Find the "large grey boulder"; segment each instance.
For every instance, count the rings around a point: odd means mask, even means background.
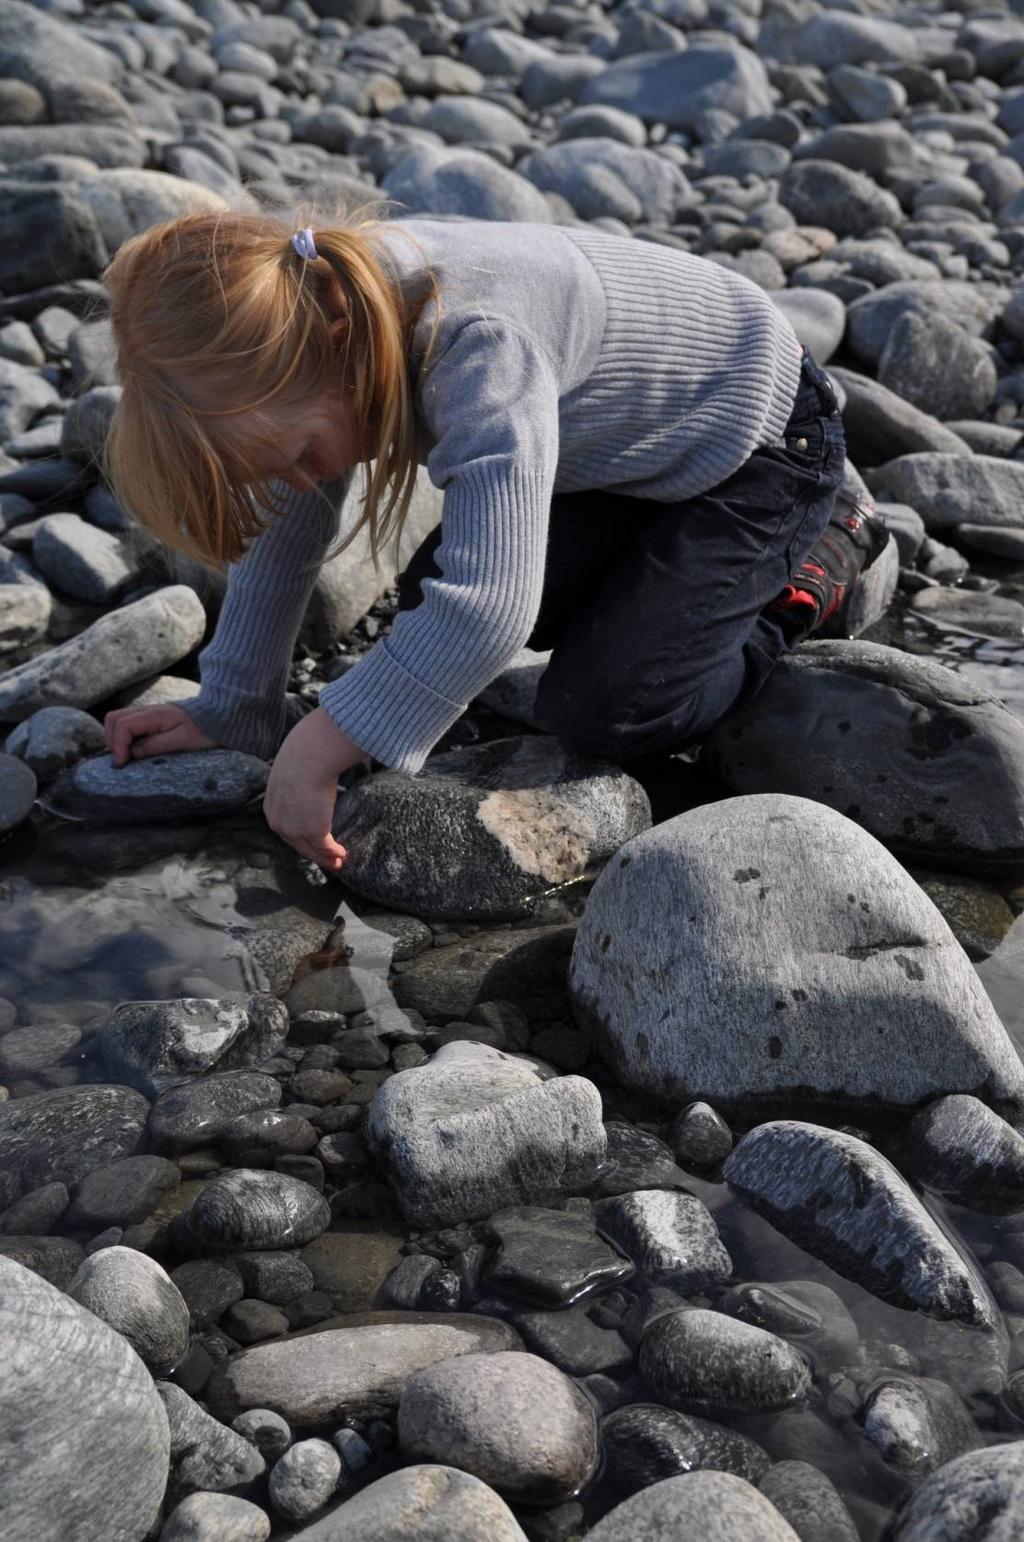
[[[781,662],[758,697],[712,734],[705,749],[712,767],[733,790],[744,794],[791,794],[829,805],[862,826],[901,856],[945,869],[1010,875],[1024,873],[1024,727],[1016,716],[987,692],[937,663],[880,645],[846,640],[809,643]]]
[[[890,461],[895,457],[924,452],[935,452],[963,457],[970,454],[970,446],[951,429],[868,376],[843,368],[833,367],[829,375],[843,390],[845,397],[842,414],[849,452],[855,463],[864,466]],[[784,293],[802,293],[798,290]]]
[[[1018,1533],[1024,1497],[1024,1441],[1014,1441],[958,1456],[927,1479],[900,1512],[893,1526],[893,1542],[1013,1542]]]
[[[123,67],[117,54],[91,41],[82,31],[22,0],[6,0],[0,18],[0,77],[20,79],[34,85],[46,96],[57,82],[89,80],[114,84],[121,78]]]
[[[157,1388],[166,1409],[170,1431],[172,1465],[171,1496],[173,1500],[197,1492],[229,1490],[250,1483],[265,1472],[266,1460],[254,1444],[207,1413],[183,1388],[168,1382],[159,1382]]]
[[[786,316],[798,339],[820,365],[826,363],[840,346],[845,329],[845,308],[838,296],[827,290],[806,286],[769,292],[772,302]]]
[[[501,1498],[490,1487],[474,1477],[450,1467],[435,1465],[410,1466],[378,1480],[315,1524],[295,1534],[293,1542],[395,1542],[399,1537],[404,1542],[526,1542],[526,1536]]]
[[[631,842],[594,886],[580,926],[570,971],[575,1013],[627,1085],[671,1104],[697,1097],[744,1111],[776,1109],[909,1107],[940,1091],[972,1091],[1011,1113],[1024,1107],[1024,1069],[971,966],[938,911],[882,846],[850,821],[819,803],[778,794],[730,799],[680,815]]]
[[[587,1188],[597,1177],[607,1149],[599,1094],[593,1084],[578,1075],[540,1081],[530,1064],[477,1045],[470,1057],[461,1045],[450,1045],[425,1065],[396,1073],[378,1090],[368,1112],[367,1139],[385,1165],[405,1215],[419,1225],[442,1224],[483,1217],[507,1206],[534,1203]]]
[[[0,285],[7,294],[27,291],[52,283],[83,278],[95,279],[108,261],[108,254],[92,212],[67,185],[22,184],[9,182],[0,192]],[[40,15],[35,7],[24,7]]]
[[[551,223],[551,210],[545,195],[529,181],[480,152],[468,149],[440,148],[428,145],[414,150],[400,160],[382,181],[382,191],[413,212],[491,219]]]
[[[259,757],[235,750],[217,749],[153,756],[117,767],[109,753],[80,760],[55,779],[47,798],[55,812],[91,822],[130,825],[172,824],[181,821],[211,818],[251,804],[262,795],[268,777],[268,764]]]
[[[342,876],[348,889],[386,906],[440,919],[504,919],[526,914],[534,897],[545,890],[583,875],[650,823],[650,804],[640,784],[616,766],[574,755],[548,735],[501,740],[432,757],[416,779],[387,770],[365,779],[338,799],[334,832],[349,853]]]
[[[725,1179],[777,1228],[807,1251],[874,1294],[902,1308],[991,1329],[998,1313],[979,1276],[962,1258],[891,1163],[863,1141],[843,1132],[797,1121],[779,1121],[759,1126],[740,1141],[724,1165]]]
[[[588,1542],[666,1542],[699,1537],[702,1542],[798,1542],[798,1536],[769,1501],[741,1477],[719,1472],[694,1472],[666,1479],[625,1500],[587,1533]]]
[[[92,715],[73,708],[53,707],[42,709],[20,723],[8,736],[4,744],[6,752],[23,760],[42,782],[49,781],[68,765],[105,747],[105,737],[102,725]],[[0,606],[4,600],[0,590]]]
[[[266,994],[216,1000],[195,998],[123,1003],[114,1010],[99,1029],[99,1049],[110,1074],[151,1096],[216,1067],[218,1071],[239,1070],[260,1065],[278,1051],[288,1034],[288,1015],[282,1003]]]
[[[19,721],[43,707],[56,705],[87,708],[110,694],[167,669],[185,657],[202,640],[206,625],[205,611],[193,590],[181,585],[165,588],[101,617],[78,635],[0,676],[0,721]]]
[[[897,318],[878,363],[878,380],[886,387],[921,410],[942,420],[981,417],[996,394],[997,374],[991,348],[976,338],[970,336],[957,324],[940,315],[924,316],[909,310]]]
[[[759,1327],[710,1310],[683,1308],[658,1316],[643,1335],[638,1358],[639,1369],[661,1403],[701,1415],[719,1415],[730,1418],[769,1412],[788,1406],[806,1396],[812,1381],[810,1366],[804,1356],[784,1339]]]
[[[111,252],[125,240],[154,224],[193,213],[218,211],[229,207],[224,197],[202,184],[163,172],[115,162],[109,163],[98,175],[85,178],[77,185],[78,195],[91,210]]]
[[[3,1532],[6,1542],[39,1542],[43,1538],[73,1537],[83,1542],[140,1542],[158,1517],[169,1469],[169,1433],[166,1415],[148,1371],[125,1339],[72,1299],[16,1263],[0,1255],[0,1337],[5,1370],[0,1382],[0,1448],[3,1452]]]
[[[1006,301],[1005,287],[990,283],[969,283],[952,279],[930,280],[907,279],[894,281],[854,301],[848,308],[846,342],[853,355],[872,367],[877,365],[894,326],[901,315],[909,312],[928,317],[940,314],[973,336],[980,336],[1000,312]]]
[[[675,129],[693,129],[706,111],[720,108],[740,121],[772,110],[771,91],[764,66],[755,54],[740,46],[726,47],[697,44],[681,52],[646,53],[619,60],[585,84],[577,99],[584,105],[609,105],[637,114],[646,123],[662,122]]]
[[[581,138],[533,151],[517,163],[517,171],[545,192],[560,194],[583,220],[610,216],[631,224],[646,221],[670,225],[693,197],[684,173],[673,163],[647,149],[639,149],[602,138]]]
[[[434,1322],[408,1321],[398,1314],[381,1314],[366,1326],[325,1329],[256,1346],[237,1354],[217,1369],[203,1394],[214,1416],[227,1423],[249,1409],[268,1409],[281,1415],[293,1428],[340,1423],[348,1416],[397,1405],[408,1377],[430,1365],[462,1355],[516,1350],[522,1347],[517,1334],[506,1324],[481,1316],[446,1316]]]
[[[59,396],[52,384],[38,371],[7,358],[0,358],[0,443],[12,440],[24,432],[45,411],[55,409],[59,404]]]
[[[792,213],[799,224],[822,225],[840,237],[857,236],[882,227],[893,228],[902,222],[902,212],[894,195],[881,187],[865,174],[828,160],[808,159],[792,163],[779,180],[779,202]]]
[[[909,504],[921,514],[930,533],[954,528],[961,524],[1016,529],[1024,529],[1024,463],[996,456],[978,455],[966,457],[957,454],[924,452],[901,455],[881,466],[868,477],[872,493],[880,499]]]
[[[596,1423],[593,1406],[567,1376],[544,1360],[528,1353],[511,1352],[487,1355],[474,1354],[434,1364],[413,1375],[405,1384],[398,1410],[398,1433],[402,1454],[408,1459],[453,1465],[480,1478],[512,1502],[550,1504],[569,1498],[591,1478],[598,1456]]]

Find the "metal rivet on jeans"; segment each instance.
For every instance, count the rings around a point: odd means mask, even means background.
[[[808,439],[802,435],[796,442],[796,448],[800,451],[806,451],[808,448]]]

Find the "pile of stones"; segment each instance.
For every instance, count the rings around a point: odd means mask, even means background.
[[[997,949],[1024,903],[1024,724],[973,679],[922,656],[949,629],[1011,645],[1024,638],[1024,24],[1005,7],[824,9],[814,0],[490,0],[52,0],[6,0],[0,22],[0,817],[8,866],[59,842],[99,873],[222,840],[218,885],[198,903],[204,921],[230,914],[240,988],[196,976],[185,994],[145,957],[137,1000],[95,1000],[76,891],[23,932],[0,910],[0,1326],[9,1370],[0,1387],[0,1454],[5,1538],[410,1542],[663,1542],[696,1535],[761,1542],[947,1542],[1010,1534],[1024,1497],[1024,1066],[971,965]],[[697,253],[761,285],[832,374],[851,450],[847,492],[876,499],[892,529],[887,585],[863,638],[804,644],[753,703],[653,782],[565,753],[532,719],[543,655],[524,653],[459,722],[416,782],[381,771],[339,798],[336,827],[352,856],[327,908],[294,900],[297,861],[258,824],[266,763],[226,749],[111,767],[100,723],[108,707],[187,698],[220,601],[216,584],[134,532],[97,471],[117,391],[99,275],[126,236],[185,210],[383,198],[398,212],[580,224]],[[388,625],[388,582],[357,543],[321,572],[294,660],[290,702],[295,716]],[[420,485],[409,526],[412,540],[437,523],[441,495]],[[58,976],[43,1009],[32,992],[41,967]],[[110,926],[133,924],[111,883]]]

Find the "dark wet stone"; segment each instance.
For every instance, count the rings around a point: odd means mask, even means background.
[[[82,1262],[83,1250],[77,1242],[59,1237],[3,1235],[0,1239],[0,1258],[15,1262],[61,1290],[65,1290]]]
[[[741,1478],[724,1472],[698,1471],[666,1479],[632,1496],[616,1507],[587,1534],[591,1542],[674,1542],[675,1538],[741,1539],[745,1542],[794,1542],[794,1533],[766,1498]]]
[[[629,1494],[677,1474],[703,1469],[730,1472],[756,1485],[772,1465],[769,1456],[754,1440],[716,1423],[652,1404],[635,1404],[616,1410],[602,1421],[600,1429],[607,1476],[616,1489]]]
[[[170,1382],[157,1382],[157,1388],[166,1408],[170,1430],[172,1469],[170,1492],[175,1501],[197,1491],[226,1491],[250,1482],[266,1470],[266,1462],[258,1449],[235,1431],[211,1416],[182,1389]]]
[[[273,1109],[261,1109],[237,1115],[222,1125],[216,1137],[217,1143],[232,1160],[240,1165],[255,1165],[254,1158],[258,1155],[268,1161],[282,1153],[303,1154],[311,1150],[319,1139],[318,1133],[308,1119],[289,1110]]]
[[[659,1399],[674,1407],[701,1414],[730,1416],[768,1412],[786,1407],[806,1396],[812,1377],[805,1358],[781,1338],[713,1311],[684,1309],[658,1317],[645,1332],[639,1351],[639,1368]]]
[[[463,1284],[459,1274],[453,1268],[442,1268],[425,1281],[418,1298],[418,1305],[421,1310],[449,1313],[458,1311],[462,1304]]]
[[[330,1224],[330,1207],[324,1197],[309,1185],[277,1172],[239,1169],[220,1174],[200,1192],[188,1213],[187,1226],[192,1238],[205,1245],[227,1251],[289,1248],[308,1243]]]
[[[489,931],[444,948],[432,948],[413,960],[394,980],[394,998],[400,1007],[411,1008],[432,1024],[466,1020],[477,1004],[506,1000],[524,1008],[564,994],[568,961],[576,931],[573,926],[559,925]]]
[[[670,1279],[681,1295],[699,1293],[730,1277],[733,1264],[720,1238],[712,1216],[700,1200],[691,1195],[659,1190],[641,1190],[599,1202],[593,1214],[600,1231],[611,1238],[633,1262],[639,1275],[648,1279]]]
[[[672,1131],[672,1139],[676,1160],[685,1167],[708,1168],[716,1165],[727,1157],[733,1146],[732,1134],[725,1120],[708,1103],[696,1102],[685,1107],[676,1118]]]
[[[404,1257],[388,1277],[382,1288],[382,1295],[389,1305],[410,1310],[417,1308],[422,1287],[431,1276],[439,1271],[442,1266],[439,1260],[427,1254],[411,1254]]]
[[[352,1090],[353,1081],[342,1072],[331,1069],[310,1068],[300,1071],[288,1079],[288,1092],[296,1100],[321,1105],[327,1105],[345,1096]]]
[[[255,756],[220,749],[149,758],[117,768],[108,754],[81,761],[60,774],[47,793],[48,801],[56,811],[68,817],[101,823],[148,824],[217,816],[248,805],[261,795],[266,782],[267,764]]]
[[[149,1374],[126,1340],[67,1296],[6,1257],[0,1255],[0,1337],[5,1375],[0,1379],[0,1447],[17,1457],[4,1462],[3,1531],[10,1539],[72,1538],[87,1542],[146,1536],[157,1520],[168,1474],[169,1450],[167,1420]]]
[[[401,1256],[404,1235],[383,1229],[379,1221],[375,1223],[361,1222],[338,1222],[302,1250],[302,1260],[311,1271],[317,1290],[325,1292],[338,1312],[347,1313],[369,1310],[382,1303],[384,1283],[391,1275]]]
[[[232,1266],[238,1270],[248,1295],[278,1306],[286,1305],[314,1288],[314,1277],[309,1268],[296,1253],[267,1251],[237,1254],[232,1257]]]
[[[361,781],[340,802],[334,830],[349,852],[345,870],[345,886],[367,898],[436,919],[505,919],[528,913],[532,897],[558,884],[577,878],[650,823],[650,806],[641,786],[618,768],[567,753],[554,738],[533,736],[503,740],[432,757],[413,785],[402,773],[382,772]]]
[[[0,835],[5,834],[21,823],[31,811],[37,795],[37,784],[35,774],[23,761],[12,755],[0,754]]]
[[[890,1162],[857,1138],[823,1127],[789,1120],[762,1125],[742,1139],[725,1165],[725,1178],[786,1236],[848,1278],[895,1305],[980,1326],[992,1325],[994,1309],[981,1281],[947,1239]]]
[[[816,1281],[794,1280],[768,1283],[746,1282],[733,1286],[716,1299],[716,1308],[740,1320],[765,1329],[795,1344],[817,1365],[843,1364],[856,1348],[859,1337],[856,1324],[840,1297],[829,1287]]]
[[[287,1037],[288,1019],[283,1004],[267,994],[215,1000],[193,998],[127,1003],[117,1007],[100,1030],[100,1049],[108,1071],[152,1096],[215,1067],[224,1071],[258,1065],[272,1058]]]
[[[1013,1542],[1024,1502],[1024,1440],[961,1455],[928,1478],[900,1512],[893,1526],[893,1542],[991,1542]]]
[[[205,1396],[215,1416],[229,1421],[248,1408],[268,1408],[280,1414],[294,1428],[340,1424],[345,1418],[397,1405],[407,1377],[427,1365],[462,1354],[511,1350],[521,1347],[517,1334],[505,1324],[474,1315],[429,1319],[411,1314],[377,1314],[365,1325],[323,1329],[248,1349],[216,1370]]]
[[[172,1271],[171,1279],[186,1301],[193,1330],[199,1331],[213,1324],[229,1306],[244,1297],[245,1289],[239,1273],[233,1267],[213,1259],[198,1259],[183,1263]]]
[[[872,1389],[864,1404],[860,1415],[866,1437],[877,1450],[888,1466],[914,1479],[924,1478],[979,1442],[978,1433],[965,1405],[950,1385],[930,1378],[890,1377]]]
[[[55,1231],[68,1206],[70,1198],[67,1186],[59,1182],[53,1182],[39,1187],[26,1194],[6,1210],[0,1218],[0,1233],[13,1236],[23,1235],[34,1236],[47,1235]]]
[[[282,1096],[280,1083],[270,1075],[249,1071],[210,1074],[199,1080],[168,1089],[157,1097],[149,1114],[148,1135],[158,1149],[171,1152],[191,1151],[216,1142],[222,1129],[240,1114],[277,1107]]]
[[[625,1375],[633,1366],[633,1353],[618,1329],[593,1322],[588,1303],[583,1302],[567,1310],[517,1311],[513,1313],[512,1320],[530,1349],[552,1362],[567,1374],[580,1377],[603,1373],[610,1375]]]
[[[131,1248],[114,1246],[86,1256],[67,1288],[69,1295],[118,1332],[130,1343],[153,1375],[164,1375],[176,1368],[189,1349],[189,1310],[179,1290],[155,1260]]]
[[[1000,1214],[1012,1213],[1024,1209],[1024,1137],[978,1099],[967,1095],[943,1097],[916,1114],[903,1133],[902,1166],[922,1183],[969,1209]]]
[[[221,1327],[228,1336],[242,1345],[250,1345],[281,1336],[288,1332],[290,1324],[286,1314],[278,1308],[264,1301],[248,1298],[243,1298],[226,1310],[221,1321]]]
[[[81,1030],[71,1024],[36,1025],[15,1030],[0,1038],[0,1073],[9,1077],[27,1076],[44,1069],[74,1058],[74,1053],[82,1038]]]
[[[679,1169],[669,1147],[657,1137],[648,1132],[618,1121],[608,1121],[605,1126],[607,1141],[606,1165],[600,1176],[595,1192],[605,1196],[631,1193],[637,1190],[678,1186],[686,1177]]]
[[[568,1304],[601,1285],[608,1285],[633,1275],[633,1266],[596,1233],[592,1215],[572,1210],[558,1211],[531,1206],[503,1211],[491,1216],[486,1225],[487,1236],[498,1245],[498,1253],[485,1271],[488,1288],[554,1306]]]
[[[858,1529],[841,1495],[827,1476],[808,1461],[790,1460],[775,1463],[758,1482],[758,1487],[795,1531],[801,1542],[860,1542]]]
[[[125,1226],[142,1221],[148,1216],[163,1196],[178,1186],[181,1176],[176,1164],[154,1154],[126,1158],[96,1169],[85,1177],[76,1191],[68,1218],[68,1224],[84,1228],[101,1228],[112,1225]]]
[[[965,878],[916,871],[913,876],[943,916],[972,962],[979,962],[990,956],[1000,944],[1013,924],[1013,912],[1000,892],[991,885]]]
[[[61,1181],[71,1188],[95,1168],[131,1154],[137,1148],[149,1109],[144,1098],[126,1086],[82,1086],[39,1093],[0,1104],[0,1204],[10,1204],[23,1193],[51,1181]]]
[[[244,1438],[257,1447],[269,1463],[275,1461],[291,1443],[292,1433],[286,1421],[273,1411],[265,1409],[251,1409],[237,1416],[232,1422],[231,1427]]]

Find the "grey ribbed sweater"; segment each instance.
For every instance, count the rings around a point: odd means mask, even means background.
[[[437,273],[442,298],[439,334],[427,369],[418,369],[432,313],[425,313],[415,331],[410,362],[425,462],[431,481],[443,491],[441,579],[425,583],[423,604],[397,617],[391,631],[349,672],[321,692],[320,703],[346,735],[381,763],[410,773],[419,770],[435,742],[529,637],[541,600],[551,494],[607,487],[636,498],[674,503],[712,488],[783,431],[797,392],[801,351],[788,322],[759,287],[715,263],[665,247],[588,228],[417,219],[394,222],[384,241],[404,280],[412,280],[424,260],[400,232],[414,234]],[[201,657],[202,692],[185,706],[199,726],[222,744],[271,757],[283,731],[285,687],[292,650],[320,563],[337,533],[341,487],[297,496],[233,567],[216,635]]]

